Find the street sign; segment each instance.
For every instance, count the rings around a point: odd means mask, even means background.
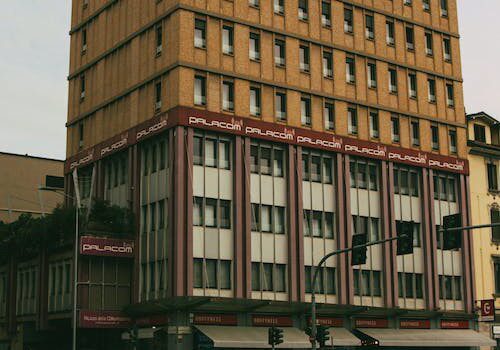
[[[481,321],[494,321],[495,317],[495,301],[494,299],[491,299],[487,300],[481,300],[481,310],[480,308],[481,316]]]

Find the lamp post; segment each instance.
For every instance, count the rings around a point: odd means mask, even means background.
[[[72,350],[77,350],[76,334],[77,336],[77,302],[78,272],[79,234],[79,214],[80,204],[76,198],[69,195],[65,193],[60,193],[61,189],[48,187],[40,187],[39,190],[42,191],[49,191],[60,195],[70,199],[77,201],[75,209],[76,210],[75,221],[75,232],[74,255],[74,267],[73,290],[73,312],[72,317],[73,321],[72,338]]]

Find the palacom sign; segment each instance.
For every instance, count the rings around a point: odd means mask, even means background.
[[[117,239],[89,236],[82,236],[80,239],[80,254],[82,255],[127,258],[133,258],[135,253],[135,243],[133,240]]]

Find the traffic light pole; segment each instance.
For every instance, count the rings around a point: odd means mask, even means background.
[[[406,237],[404,236],[398,236],[390,238],[367,243],[362,245],[358,245],[353,247],[334,251],[324,256],[318,264],[317,266],[313,266],[313,273],[311,297],[311,337],[312,348],[313,350],[317,349],[316,344],[317,327],[316,322],[316,300],[315,296],[316,282],[318,277],[318,273],[326,260],[333,256],[353,251],[354,250],[367,247],[385,243]]]

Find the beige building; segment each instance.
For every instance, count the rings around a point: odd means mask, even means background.
[[[55,185],[60,186],[63,179],[63,170],[64,162],[59,160],[0,152],[0,221],[9,222],[15,221],[20,215],[24,213],[36,216],[49,212],[59,203],[63,201],[61,195],[44,191],[39,191],[39,187],[44,187],[48,185]],[[47,185],[47,175],[49,182]]]
[[[469,157],[470,166],[472,170],[470,178],[470,206],[472,221],[474,225],[494,223],[500,223],[500,198],[499,185],[500,147],[500,123],[494,118],[483,112],[468,115],[468,144],[470,148]],[[496,308],[500,308],[500,227],[481,229],[474,231],[473,236],[476,296],[478,300],[495,299]],[[481,330],[487,334],[491,334],[491,323],[480,323]]]

